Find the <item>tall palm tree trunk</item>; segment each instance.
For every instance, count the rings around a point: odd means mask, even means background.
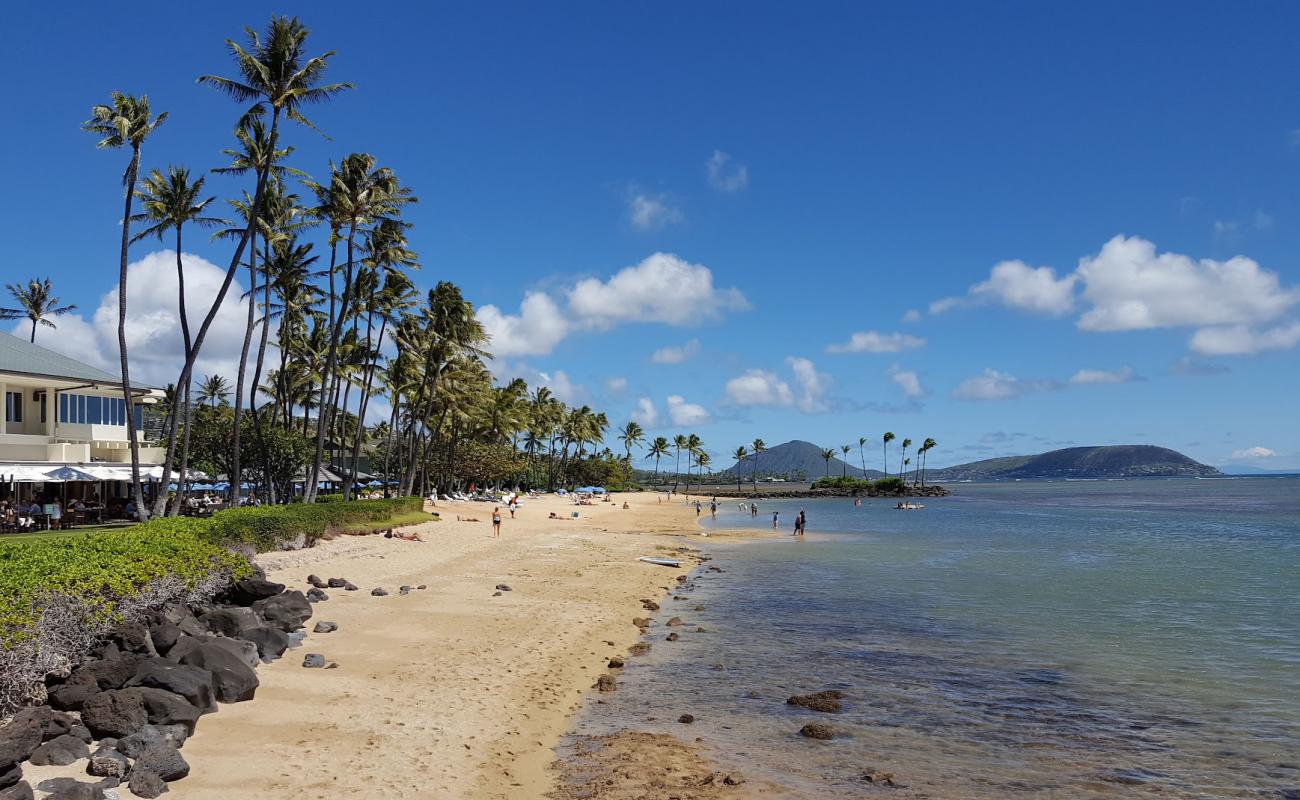
[[[249,408],[254,426],[254,434],[260,443],[263,437],[260,416],[256,401],[269,340],[270,311],[271,307],[271,282],[269,273],[263,278],[263,314],[261,324],[261,334],[255,364],[253,377],[249,391]],[[276,488],[271,479],[270,455],[267,447],[259,448],[263,456],[262,475],[268,502],[273,504],[277,503]],[[271,253],[269,243],[265,247],[263,263],[264,269],[270,262]]]
[[[219,310],[241,264],[244,251],[252,234],[255,217],[251,215],[250,224],[238,241],[222,284],[194,338],[192,351],[186,359],[176,386],[186,385],[191,379],[194,365],[207,333]],[[169,435],[167,451],[164,460],[163,475],[164,479],[169,479],[170,471],[174,461],[177,421],[174,417]],[[269,170],[269,164],[258,170],[253,202],[253,208],[260,207]],[[269,138],[273,148],[277,138],[279,108],[273,108],[272,121]]]
[[[336,369],[338,348],[344,323],[351,305],[353,286],[354,243],[356,224],[354,219],[349,226],[343,295],[339,304],[339,313],[334,322],[324,370],[324,383],[328,384]],[[318,415],[318,421],[315,453],[313,458],[312,481],[314,487],[323,456],[328,417],[332,416],[332,409],[324,408],[324,402],[328,397],[323,389],[322,396],[322,406]]]
[[[252,241],[249,250],[249,273],[250,285],[246,326],[243,339],[236,381],[232,439],[232,454],[229,480],[230,486],[231,506],[236,507],[240,506],[241,492],[241,423],[243,407],[243,392],[245,384],[245,376],[255,320],[257,281],[257,272],[256,227],[259,209],[253,207],[250,211],[250,220]]]
[[[330,242],[331,250],[328,274],[329,297],[328,318],[331,334],[330,346],[328,349],[330,361],[322,367],[321,382],[321,403],[318,408],[317,431],[317,441],[310,469],[308,473],[308,482],[304,489],[304,502],[314,502],[317,492],[317,487],[323,452],[323,439],[324,407],[330,382],[329,370],[336,351],[336,344],[333,333],[336,329],[336,310],[337,294],[335,280],[337,265],[337,238],[331,229]],[[306,418],[303,426],[307,426]]]
[[[372,315],[368,315],[366,336],[367,346],[367,362],[358,415],[358,425],[351,452],[351,462],[353,466],[354,474],[359,461],[362,442],[365,416],[368,409],[376,360],[386,332],[387,319],[386,315],[382,318],[378,341],[373,348],[370,347]]]
[[[130,233],[130,219],[140,159],[140,148],[138,144],[133,146],[132,157],[126,175],[126,194],[120,251],[118,327],[118,338],[123,395],[127,414],[127,428],[131,460],[132,478],[132,495],[138,519],[143,522],[149,518],[150,514],[144,503],[143,488],[141,484],[139,446],[135,413],[134,396],[130,384],[126,330],[127,294],[127,274]],[[168,476],[164,474],[158,488],[159,495],[164,495]],[[33,321],[32,342],[35,334],[35,321]]]

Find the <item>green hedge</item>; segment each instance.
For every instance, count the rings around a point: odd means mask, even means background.
[[[173,576],[191,587],[219,572],[227,572],[234,578],[246,577],[253,569],[246,559],[188,531],[174,531],[168,536],[141,536],[137,528],[125,530],[29,541],[0,542],[0,646],[6,646],[27,634],[40,616],[43,597],[58,595],[83,599],[91,616],[111,616],[117,603],[148,588],[156,580]]]
[[[906,488],[903,479],[893,476],[879,479],[874,481],[851,477],[837,476],[819,478],[812,484],[811,489],[842,489],[874,492],[880,494],[896,494],[901,492]]]
[[[265,506],[243,507],[221,511],[208,518],[173,517],[153,520],[134,529],[137,533],[150,534],[192,533],[221,546],[247,545],[259,553],[278,549],[286,542],[304,535],[306,544],[310,545],[331,531],[346,527],[349,523],[381,521],[405,513],[422,510],[424,501],[416,496],[390,499]]]
[[[0,646],[4,646],[25,635],[40,616],[43,597],[84,598],[92,615],[112,615],[116,604],[143,591],[159,578],[175,577],[191,587],[219,572],[227,572],[236,578],[252,573],[248,561],[228,548],[245,546],[264,553],[302,535],[310,545],[329,532],[357,522],[378,522],[423,508],[421,497],[335,503],[240,508],[221,511],[208,518],[173,517],[156,519],[127,529],[44,539],[0,541]]]

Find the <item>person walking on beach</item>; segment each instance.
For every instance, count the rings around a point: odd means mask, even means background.
[[[806,533],[806,515],[805,510],[801,508],[798,515],[798,525],[799,535],[802,536]]]
[[[716,519],[717,506],[716,499],[711,502],[710,506],[711,512],[711,518]]]
[[[499,506],[494,508],[492,516],[493,538],[500,538],[501,525],[502,519],[500,512]]]
[[[697,517],[701,515],[702,505],[698,499],[695,503],[695,509]]]

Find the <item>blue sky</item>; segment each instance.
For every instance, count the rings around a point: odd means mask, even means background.
[[[1295,421],[1300,343],[1300,69],[1291,39],[1300,11],[1287,3],[1046,5],[683,3],[476,4],[453,8],[391,2],[362,15],[338,3],[279,3],[311,26],[313,50],[336,49],[329,76],[358,88],[311,115],[331,139],[290,128],[295,165],[318,176],[348,151],[371,151],[418,192],[413,243],[423,259],[422,285],[452,279],[486,312],[497,337],[499,373],[547,380],[572,400],[606,409],[617,425],[636,413],[654,433],[698,432],[719,461],[740,442],[805,438],[830,447],[883,433],[940,440],[933,465],[1076,444],[1155,442],[1215,464],[1300,465],[1300,428]],[[264,3],[142,4],[130,15],[99,5],[51,14],[29,4],[9,10],[0,59],[14,77],[6,165],[11,188],[0,201],[11,232],[5,282],[47,275],[82,314],[39,340],[102,361],[112,315],[96,313],[114,283],[123,154],[97,151],[78,125],[112,89],[144,94],[172,116],[144,151],[145,166],[217,167],[239,108],[193,81],[198,74],[232,72],[222,41],[267,20]],[[134,247],[141,295],[130,307],[154,375],[166,375],[177,347],[163,306],[166,259],[153,242]],[[238,346],[235,308],[206,366],[219,372]],[[191,237],[200,292],[204,260],[224,265],[228,250]],[[211,191],[229,197],[243,186],[214,176]],[[827,352],[859,332],[859,352]]]

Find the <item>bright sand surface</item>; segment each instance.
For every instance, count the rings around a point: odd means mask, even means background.
[[[659,505],[653,494],[627,495],[632,508],[623,510],[620,502],[577,507],[562,498],[529,499],[513,521],[503,508],[503,537],[491,539],[491,504],[468,503],[438,506],[444,521],[419,526],[425,544],[378,537],[344,537],[302,552],[269,554],[259,559],[271,579],[305,591],[307,574],[351,579],[361,591],[327,590],[330,600],[316,604],[313,620],[338,622],[338,632],[308,635],[302,647],[259,669],[261,685],[253,702],[229,705],[204,718],[182,752],[193,770],[166,795],[177,800],[225,800],[242,797],[541,798],[553,787],[548,765],[584,693],[591,689],[610,655],[623,654],[639,637],[631,618],[643,615],[640,598],[660,599],[682,571],[640,563],[635,558],[689,545],[683,534],[697,534],[693,510],[681,502]],[[306,653],[322,653],[338,669],[304,669],[300,662]],[[397,590],[403,584],[429,587],[402,597]],[[494,598],[495,585],[503,583],[513,589]],[[389,597],[370,596],[374,587],[386,587]],[[479,522],[457,522],[458,517],[478,517]],[[548,519],[552,510],[566,519]]]

